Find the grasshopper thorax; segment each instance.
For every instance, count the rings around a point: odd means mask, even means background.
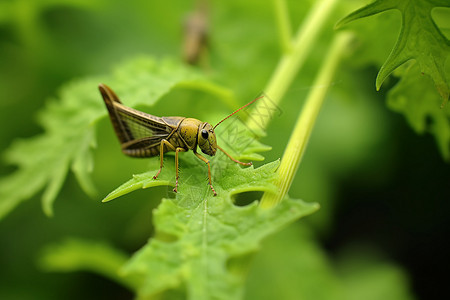
[[[213,156],[215,155],[217,148],[216,136],[213,128],[209,123],[205,122],[203,124],[202,122],[198,128],[198,131],[197,142],[202,152],[208,155]]]

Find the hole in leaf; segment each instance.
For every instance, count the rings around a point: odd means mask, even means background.
[[[249,205],[254,202],[260,200],[263,194],[263,192],[261,191],[251,191],[249,192],[245,192],[239,193],[234,196],[234,204],[237,206],[245,206]]]

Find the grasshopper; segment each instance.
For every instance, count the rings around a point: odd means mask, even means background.
[[[240,108],[222,120],[213,127],[209,123],[200,121],[198,119],[174,116],[170,117],[159,117],[130,108],[123,105],[113,90],[104,84],[100,84],[99,89],[109,113],[110,118],[116,134],[121,144],[121,148],[123,153],[129,156],[142,158],[147,157],[160,156],[160,170],[152,177],[156,180],[163,167],[163,154],[171,151],[175,151],[175,161],[176,179],[173,191],[177,192],[179,176],[178,171],[178,158],[179,152],[185,152],[192,150],[196,156],[208,165],[208,175],[209,185],[215,197],[217,194],[212,184],[211,175],[211,166],[209,160],[197,152],[197,145],[203,153],[214,157],[218,148],[233,161],[244,166],[251,166],[251,162],[245,163],[235,159],[217,144],[214,130],[218,125],[231,116],[262,97],[257,98]]]

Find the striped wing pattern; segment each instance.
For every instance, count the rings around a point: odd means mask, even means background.
[[[159,144],[161,140],[167,138],[172,133],[173,128],[165,124],[162,118],[150,115],[124,106],[120,104],[115,104],[116,115],[118,116],[117,120],[120,127],[120,132],[122,132],[122,139],[119,137],[121,141],[123,149],[142,149],[154,147]]]
[[[112,123],[121,145],[123,151],[127,154],[133,156],[153,156],[151,151],[145,151],[160,144],[161,140],[168,138],[174,129],[161,118],[124,106],[113,91],[105,85],[100,85],[100,89]]]

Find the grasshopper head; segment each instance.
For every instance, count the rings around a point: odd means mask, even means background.
[[[217,148],[216,137],[213,127],[208,123],[206,122],[201,124],[200,123],[198,134],[197,141],[198,139],[198,145],[203,153],[208,154],[206,155],[214,156],[216,152]]]

